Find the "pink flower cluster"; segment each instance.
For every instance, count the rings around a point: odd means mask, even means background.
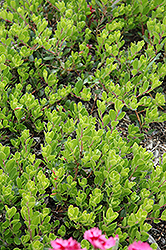
[[[128,248],[128,250],[152,250],[152,248],[150,247],[148,243],[143,243],[145,242],[137,241],[139,242],[135,242],[131,244]]]
[[[112,247],[116,244],[116,239],[112,237],[111,237],[108,239],[107,240],[104,234],[103,236],[101,230],[98,229],[98,228],[93,228],[89,230],[84,233],[84,239],[88,240],[92,245],[93,245],[94,249],[99,249],[104,250],[108,249]],[[116,237],[118,240],[118,235]]]
[[[84,233],[84,239],[88,240],[92,245],[94,248],[95,249],[106,250],[116,245],[116,241],[120,240],[119,239],[117,234],[114,238],[112,237],[106,239],[105,235],[102,235],[102,231],[97,228],[92,228]],[[71,237],[68,240],[58,239],[51,241],[51,246],[54,248],[49,250],[87,250],[85,249],[81,249],[80,243],[79,243]],[[131,244],[128,248],[128,250],[152,250],[148,243],[144,243],[144,242],[139,241]]]
[[[81,248],[80,243],[79,243],[71,237],[72,238],[67,239],[69,240],[57,239],[53,241],[51,241],[51,246],[54,248],[49,250],[81,250]],[[86,250],[85,248],[84,250]]]

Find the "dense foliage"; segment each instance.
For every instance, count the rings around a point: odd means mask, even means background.
[[[152,221],[166,220],[166,210],[162,210],[166,204],[166,153],[155,168],[153,161],[153,153],[148,151],[139,144],[148,130],[150,123],[166,121],[165,100],[162,86],[166,72],[166,0],[94,0],[90,1],[82,0],[37,0],[5,0],[0,11],[0,171],[0,245],[2,250],[12,249],[17,250],[22,249],[37,250],[50,248],[50,241],[60,237],[67,238],[72,237],[81,242],[81,246],[88,248],[88,242],[81,237],[85,231],[93,227],[98,227],[109,236],[119,235],[120,249],[127,249],[127,245],[135,240],[147,241]],[[128,113],[131,123],[128,127],[128,136],[123,139],[117,128],[118,124]]]

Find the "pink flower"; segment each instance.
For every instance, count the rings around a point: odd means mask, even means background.
[[[135,242],[131,244],[128,248],[128,250],[152,250],[152,248],[150,247],[148,243],[143,243],[145,242],[137,241],[139,242]]]
[[[100,231],[99,229],[94,227],[95,228],[93,228],[89,230],[84,233],[84,238],[90,242],[96,250],[98,248],[102,250],[105,250],[110,248],[116,244],[116,240],[112,237],[111,237],[108,239],[105,238],[105,235],[102,235],[101,229]],[[118,237],[117,235],[116,237]]]
[[[67,239],[69,240],[64,240],[60,238],[61,239],[57,239],[53,241],[51,241],[51,246],[54,248],[49,250],[81,250],[81,247],[79,243],[71,237],[72,238]],[[87,249],[82,249],[85,250]]]

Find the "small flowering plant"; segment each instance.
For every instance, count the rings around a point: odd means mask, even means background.
[[[71,237],[67,240],[59,239],[57,239],[51,242],[51,246],[54,248],[51,250],[56,250],[54,249],[59,250],[81,250],[81,248],[80,243],[79,243]]]
[[[97,249],[104,250],[108,249],[117,250],[118,248],[119,238],[117,234],[113,239],[113,237],[109,237],[108,240],[105,235],[102,234],[101,230],[95,227],[91,229],[86,231],[84,234],[84,239],[89,241],[93,247],[92,249]],[[50,250],[86,250],[86,248],[84,248],[82,249],[80,243],[79,243],[71,237],[68,240],[58,239],[51,241],[51,247],[52,245],[53,249],[48,249]],[[139,241],[137,243],[135,240],[135,242],[130,245],[129,244],[128,250],[152,250],[148,243]]]
[[[97,229],[99,228],[93,228],[89,230],[84,233],[84,239],[88,240],[92,245],[94,248],[95,249],[99,249],[104,250],[109,249],[114,246],[116,245],[116,239],[118,242],[118,236],[117,234],[115,238],[111,237],[108,239],[107,240],[104,234],[103,236],[101,230]]]
[[[149,245],[149,244],[145,242],[146,243],[139,241],[137,242],[135,242],[131,244],[128,248],[128,250],[152,250],[152,249]]]

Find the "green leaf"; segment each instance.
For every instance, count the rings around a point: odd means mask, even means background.
[[[21,243],[21,239],[20,241],[19,237],[15,237],[14,240],[14,242],[16,245],[20,245]],[[15,249],[16,249],[16,248],[15,247]]]
[[[110,120],[113,121],[116,119],[116,112],[115,111],[111,109],[109,112]]]
[[[3,161],[6,159],[6,156],[4,152],[0,151],[0,163],[1,167],[4,167]]]
[[[68,209],[68,215],[71,220],[73,220],[77,219],[79,212],[79,208],[77,207],[73,207],[73,205],[70,205]]]
[[[115,105],[115,109],[118,113],[123,107],[125,105],[121,102],[123,101],[121,101],[117,99],[116,98]]]
[[[123,117],[127,114],[124,112],[122,112],[118,114],[117,120],[119,120],[123,119]]]
[[[166,184],[165,184],[163,185],[158,189],[162,192],[165,192],[166,190]]]
[[[43,57],[43,60],[48,61],[50,61],[54,59],[54,56],[52,55],[50,56]]]
[[[107,224],[108,223],[110,223],[118,217],[120,215],[118,213],[113,211],[111,207],[109,208],[108,209],[106,213]]]
[[[67,178],[67,181],[69,185],[71,185],[73,181],[73,178],[70,174]]]
[[[143,230],[146,232],[148,232],[152,227],[150,224],[146,223],[143,225]]]
[[[33,245],[33,249],[38,250],[43,250],[43,244],[38,240],[37,240],[32,243]]]
[[[103,118],[104,127],[105,126],[110,122],[110,116],[109,115],[105,115]]]
[[[46,69],[43,70],[43,76],[46,83],[47,81],[47,79],[48,73]]]
[[[66,229],[64,225],[62,225],[58,231],[58,235],[59,234],[62,236],[60,237],[64,237],[66,233]]]
[[[76,83],[75,87],[76,87],[78,93],[82,90],[83,84],[83,83],[82,79],[79,79]]]
[[[86,248],[88,250],[90,246],[90,244],[87,240],[83,239],[81,242],[81,248]]]
[[[28,242],[30,239],[30,235],[25,235],[24,237],[24,234],[21,238],[21,242],[24,244]]]
[[[46,20],[44,18],[42,22],[39,26],[38,24],[38,32],[41,33],[45,30],[48,24]]]
[[[36,226],[41,223],[41,219],[40,214],[38,211],[36,211],[33,216],[31,220],[31,225],[36,225]]]
[[[80,186],[84,187],[85,186],[87,185],[87,179],[86,178],[82,178],[82,180],[78,179]]]
[[[13,224],[13,231],[15,234],[18,233],[19,229],[21,228],[22,224],[19,222],[16,223],[12,222]]]
[[[9,174],[10,178],[15,180],[16,176],[18,176],[18,173],[16,168],[15,165],[16,164],[14,159],[10,159],[6,164],[6,169]]]
[[[135,214],[133,213],[129,216],[128,221],[128,225],[130,226],[134,226],[135,225],[137,220]]]
[[[165,209],[162,213],[161,217],[161,221],[162,220],[166,221],[166,211]]]
[[[133,69],[136,70],[136,74],[139,66],[138,63],[138,58],[136,58],[132,63]]]
[[[134,70],[131,70],[132,75],[135,76],[137,73],[138,72],[137,69],[132,69]]]
[[[10,217],[10,219],[14,216],[17,210],[15,207],[9,208],[5,205],[5,208],[9,217]]]

